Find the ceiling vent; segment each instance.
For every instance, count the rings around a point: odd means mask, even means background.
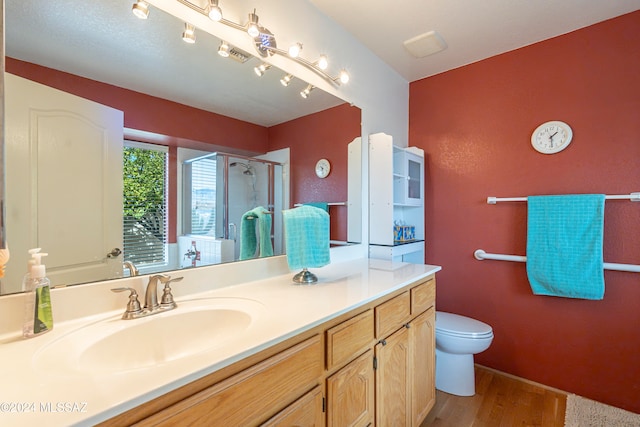
[[[244,63],[248,61],[251,57],[249,54],[235,47],[232,47],[229,51],[229,58],[233,59],[241,63]]]
[[[435,31],[430,31],[407,40],[403,42],[404,47],[414,58],[422,58],[441,51],[447,48],[447,45],[443,38]]]

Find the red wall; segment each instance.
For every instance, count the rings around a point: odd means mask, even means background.
[[[361,135],[360,118],[360,109],[345,104],[278,125],[269,128],[269,151],[290,147],[291,169],[291,190],[290,199],[292,204],[314,202],[347,202],[347,162],[348,144]],[[331,239],[347,241],[347,206],[330,207],[331,221]],[[315,163],[322,158],[327,158],[331,164],[331,172],[325,179],[319,179],[315,173]]]
[[[437,309],[468,315],[493,325],[495,337],[491,348],[475,357],[478,363],[635,412],[640,412],[640,274],[605,270],[606,293],[602,302],[531,295],[524,263],[474,260],[473,253],[478,247],[492,253],[526,254],[526,202],[486,204],[487,196],[509,197],[542,194],[590,193],[623,194],[640,191],[640,12],[636,12],[410,84],[410,144],[424,149],[427,157],[426,262],[444,266],[438,277]],[[604,262],[640,264],[640,204],[627,201],[606,201]],[[573,127],[574,140],[566,150],[554,155],[538,154],[530,145],[531,132],[547,120],[564,120]]]

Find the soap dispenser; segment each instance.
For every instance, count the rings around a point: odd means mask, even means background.
[[[42,257],[47,256],[47,253],[40,253],[40,248],[28,250],[31,257],[28,263],[28,271],[24,279],[23,287],[26,292],[25,319],[23,327],[23,336],[29,338],[48,332],[53,328],[53,320],[50,293],[50,282],[46,275],[46,268],[42,261]]]

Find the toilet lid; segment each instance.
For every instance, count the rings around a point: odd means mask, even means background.
[[[472,338],[484,338],[492,336],[493,334],[491,326],[483,322],[467,317],[450,313],[436,311],[436,332],[454,336],[460,336]]]

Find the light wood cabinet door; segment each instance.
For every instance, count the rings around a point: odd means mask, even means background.
[[[432,307],[410,322],[409,327],[410,364],[412,371],[409,376],[411,383],[411,397],[412,395],[411,409],[412,425],[417,427],[422,423],[435,403],[435,308]]]
[[[410,364],[409,333],[407,327],[402,327],[390,336],[380,341],[375,348],[375,352],[377,364],[376,371],[376,426],[409,426],[411,418],[410,409],[411,392],[410,388],[411,384],[409,376],[411,373]]]
[[[369,350],[351,362],[343,368],[327,379],[327,427],[368,426],[374,422],[374,386],[373,351]]]
[[[321,387],[318,386],[262,425],[262,427],[289,427],[293,426],[300,427],[324,427],[323,399]]]

